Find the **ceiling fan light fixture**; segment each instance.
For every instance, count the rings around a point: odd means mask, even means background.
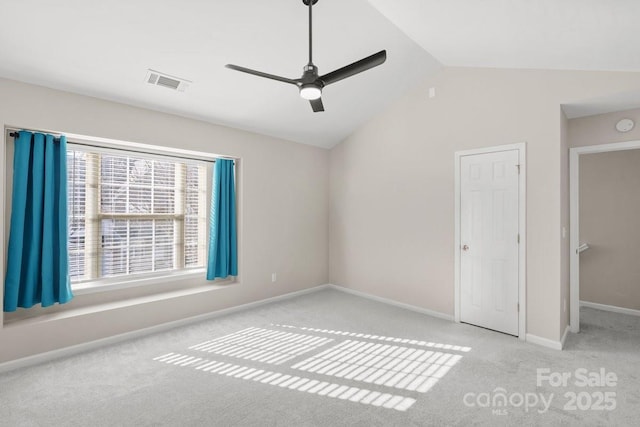
[[[315,100],[320,98],[322,94],[322,91],[320,87],[314,84],[309,84],[300,86],[300,95],[303,99],[310,100]]]

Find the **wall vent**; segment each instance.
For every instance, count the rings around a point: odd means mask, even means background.
[[[163,87],[182,92],[193,82],[173,76],[150,69],[149,69],[147,73],[146,79],[147,83],[154,85]]]

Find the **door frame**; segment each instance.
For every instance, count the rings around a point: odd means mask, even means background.
[[[520,239],[518,250],[518,301],[519,307],[518,330],[518,339],[526,341],[526,212],[526,178],[527,174],[526,159],[526,142],[517,143],[455,152],[455,198],[454,220],[455,224],[454,239],[455,279],[454,310],[454,321],[460,324],[461,312],[460,269],[461,265],[460,260],[461,236],[460,228],[461,210],[461,159],[466,156],[514,150],[518,151],[520,169],[519,178],[519,200],[518,219]]]
[[[592,154],[636,149],[640,149],[640,140],[633,140],[624,142],[575,147],[569,149],[570,163],[569,167],[570,199],[570,247],[569,251],[570,261],[570,292],[569,296],[570,304],[570,331],[573,333],[578,333],[580,329],[579,266],[579,256],[578,252],[579,242],[579,177],[579,159],[581,154]]]

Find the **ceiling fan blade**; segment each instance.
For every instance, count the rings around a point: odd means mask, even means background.
[[[334,71],[319,77],[320,81],[321,79],[325,86],[334,83],[382,64],[386,61],[386,50],[383,50],[377,53]]]
[[[325,111],[324,108],[321,98],[318,98],[314,100],[310,100],[310,103],[313,110],[313,112],[321,112]]]
[[[228,64],[224,67],[234,70],[261,77],[279,81],[296,85],[299,83],[296,80],[283,77],[262,72],[243,67],[231,64]]]

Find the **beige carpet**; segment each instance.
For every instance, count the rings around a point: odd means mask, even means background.
[[[543,425],[636,425],[640,410],[639,370],[640,362],[640,318],[582,309],[583,333],[569,337],[565,351],[560,352],[521,342],[515,338],[472,326],[448,322],[332,290],[315,293],[38,366],[0,375],[0,425],[5,426],[282,426]],[[596,384],[603,368],[609,384]],[[591,379],[588,386],[580,386],[584,379]],[[618,378],[613,386],[612,374]]]

